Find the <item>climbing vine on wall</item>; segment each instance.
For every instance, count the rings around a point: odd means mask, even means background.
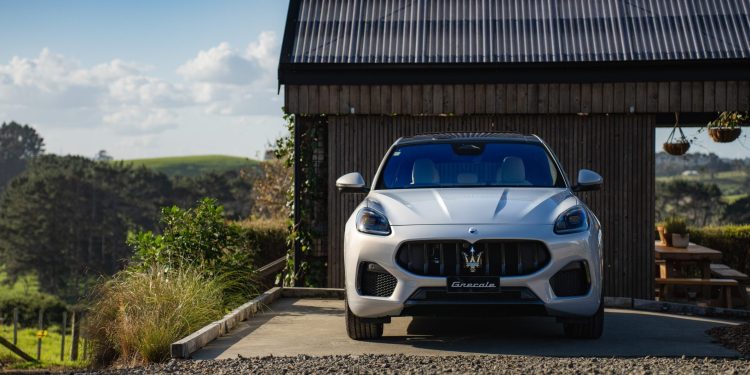
[[[277,139],[274,149],[275,157],[284,161],[286,168],[294,168],[295,150],[295,132],[300,132],[299,137],[300,141],[298,158],[299,166],[293,178],[301,180],[294,182],[287,196],[287,205],[290,209],[290,217],[288,221],[289,231],[286,269],[284,273],[283,285],[290,286],[299,284],[311,287],[326,286],[326,263],[324,258],[313,256],[315,247],[323,247],[321,232],[325,229],[326,178],[325,147],[326,137],[325,116],[305,118],[302,123],[298,123],[298,117],[285,111],[284,118],[288,132],[287,136]],[[299,188],[300,205],[298,210],[300,221],[295,223],[294,190],[295,186]],[[298,242],[302,256],[299,260],[294,260],[294,249]],[[295,261],[299,261],[299,268],[295,273]]]

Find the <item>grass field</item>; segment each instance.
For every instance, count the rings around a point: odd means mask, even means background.
[[[142,165],[166,174],[170,176],[194,176],[209,172],[222,172],[257,166],[259,161],[247,158],[222,155],[201,155],[197,156],[168,157],[143,159],[124,160],[125,163],[131,163],[135,165]]]
[[[25,362],[4,346],[0,346],[0,363],[5,364],[10,368],[51,367],[64,367],[68,368],[73,367],[79,368],[85,366],[85,362],[81,360],[74,362],[69,360],[72,341],[69,331],[66,336],[65,349],[65,360],[61,361],[60,357],[62,337],[59,326],[47,327],[47,336],[42,339],[41,363],[37,364]],[[26,353],[36,358],[37,348],[37,329],[27,328],[18,330],[18,337],[17,346]],[[13,335],[12,325],[0,325],[0,335],[12,343]],[[83,359],[83,340],[79,340],[79,358]]]
[[[707,173],[694,176],[680,176],[658,177],[655,180],[666,182],[676,179],[680,179],[688,181],[699,181],[705,183],[715,183],[721,190],[726,200],[736,200],[750,193],[750,188],[744,184],[747,178],[747,173],[740,171],[728,171],[716,173],[713,178]]]

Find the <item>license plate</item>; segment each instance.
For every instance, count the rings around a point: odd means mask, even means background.
[[[452,293],[475,293],[500,292],[500,277],[462,276],[460,277],[447,277],[447,292]]]

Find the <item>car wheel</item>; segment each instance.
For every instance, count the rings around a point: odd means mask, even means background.
[[[603,332],[604,310],[604,303],[601,301],[599,308],[593,316],[583,319],[564,323],[564,332],[567,338],[582,339],[596,339],[600,338]]]
[[[384,323],[379,323],[367,322],[363,319],[356,316],[352,313],[348,306],[348,302],[345,302],[346,316],[345,318],[347,333],[350,338],[356,340],[372,340],[381,338],[383,334]]]

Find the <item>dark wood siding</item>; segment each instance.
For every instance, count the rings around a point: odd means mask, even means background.
[[[609,296],[623,296],[643,298],[653,298],[654,172],[654,135],[655,117],[648,115],[579,116],[573,115],[482,115],[460,116],[332,116],[328,118],[329,136],[328,217],[329,255],[328,280],[331,287],[343,287],[343,225],[364,195],[340,195],[335,189],[335,178],[348,172],[359,171],[370,183],[385,151],[398,137],[430,132],[455,131],[515,131],[538,135],[547,141],[563,163],[565,169],[574,182],[578,170],[586,167],[603,174],[605,184],[602,191],[582,194],[583,198],[595,212],[603,224],[605,247],[605,294]],[[575,100],[589,102],[587,89],[575,94]],[[533,100],[538,101],[542,96],[549,97],[548,89],[555,85],[551,85],[541,90],[547,94],[539,95],[533,90]],[[624,97],[632,96],[624,86]],[[598,92],[603,88],[596,86],[592,92]],[[524,104],[525,110],[536,106]],[[432,102],[436,93],[432,90]]]
[[[357,114],[465,114],[469,113],[490,114],[534,114],[621,113],[708,112],[730,110],[750,111],[750,93],[748,81],[718,81],[714,82],[662,82],[530,84],[442,85],[422,85],[400,86],[379,85],[345,86],[301,86],[291,85],[285,87],[287,110],[291,113],[314,114],[349,114],[353,111]]]

